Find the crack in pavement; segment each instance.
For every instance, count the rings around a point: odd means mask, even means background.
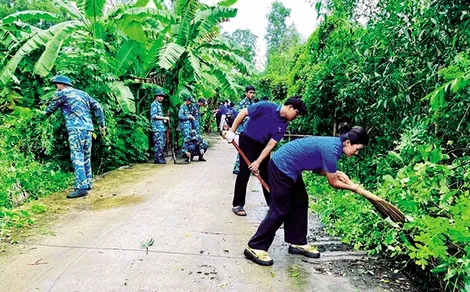
[[[65,245],[43,244],[36,244],[20,243],[19,246],[23,245],[26,246],[36,246],[49,247],[62,248],[75,249],[98,250],[118,251],[133,252],[145,252],[145,249],[130,248],[108,247],[97,247],[81,246]],[[243,259],[246,257],[240,256],[234,256],[211,254],[198,253],[180,252],[176,251],[154,250],[149,249],[148,252],[151,253],[165,254],[178,255],[191,256],[212,257],[216,258],[239,259]]]

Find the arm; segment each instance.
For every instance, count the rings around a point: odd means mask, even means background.
[[[265,158],[269,156],[271,152],[274,148],[276,145],[278,141],[271,139],[263,150],[260,155],[248,168],[254,172],[257,172],[260,164]]]
[[[158,106],[156,104],[152,104],[151,109],[151,118],[154,120],[168,120],[171,118],[164,116],[162,116],[158,115]]]
[[[245,109],[241,110],[239,114],[237,116],[233,123],[232,128],[231,126],[230,131],[234,132],[235,133],[239,126],[244,120],[248,115],[248,111],[245,107]]]
[[[57,92],[55,97],[50,100],[47,107],[44,112],[46,116],[50,116],[53,113],[60,107],[61,107],[64,101],[61,94],[58,92]]]
[[[353,182],[349,181],[351,183],[347,183],[343,182],[344,178],[342,176],[343,172],[330,173],[323,171],[324,175],[326,175],[328,181],[330,185],[334,188],[338,189],[349,190],[355,192],[357,192],[360,188],[360,186],[352,183]]]
[[[105,128],[105,122],[104,113],[101,106],[96,100],[91,97],[89,97],[90,103],[90,109],[93,110],[94,115],[98,118],[100,127],[101,129]]]

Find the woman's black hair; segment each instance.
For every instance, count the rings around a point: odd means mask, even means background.
[[[353,145],[356,144],[368,145],[369,141],[369,136],[368,134],[363,127],[359,126],[350,126],[350,125],[346,123],[342,123],[338,128],[339,136],[342,142],[349,140]]]

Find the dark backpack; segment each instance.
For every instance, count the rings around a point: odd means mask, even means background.
[[[229,126],[230,127],[232,126],[235,119],[234,113],[233,109],[229,109],[226,114],[225,119],[227,123]]]

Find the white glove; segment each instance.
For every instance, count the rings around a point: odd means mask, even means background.
[[[233,131],[229,130],[230,131],[227,131],[225,135],[225,139],[230,143],[232,143],[232,142],[234,139],[236,135],[235,134]]]

